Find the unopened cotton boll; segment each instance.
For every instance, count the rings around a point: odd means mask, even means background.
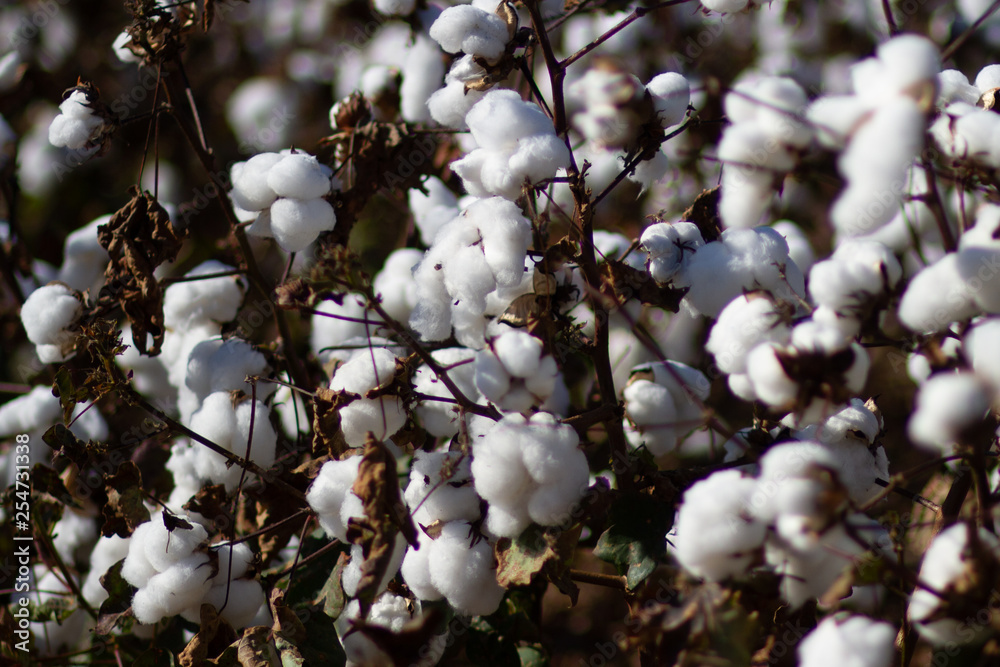
[[[428,30],[430,37],[439,43],[447,53],[464,53],[471,56],[479,56],[490,62],[496,62],[503,54],[510,36],[505,22],[498,14],[487,12],[470,5],[461,5],[446,8]]]
[[[906,614],[921,636],[935,646],[950,645],[963,645],[982,641],[989,634],[997,613],[994,605],[987,599],[992,592],[989,587],[978,584],[987,573],[995,571],[1000,555],[1000,540],[984,528],[976,528],[960,521],[937,535],[926,550],[918,577],[919,581],[930,590],[920,586],[914,589]],[[986,609],[988,616],[984,622],[968,623],[964,615],[960,618],[949,617],[944,602],[938,594],[946,596],[945,600],[957,602],[960,609]]]
[[[756,520],[749,512],[749,504],[757,485],[756,480],[746,477],[736,469],[717,472],[693,485],[685,491],[675,522],[676,533],[674,554],[682,566],[696,576],[716,582],[742,575],[754,559],[755,553],[763,545],[766,525]]]
[[[960,443],[963,432],[983,420],[990,406],[992,393],[974,373],[941,373],[932,376],[921,386],[916,398],[916,409],[909,422],[907,428],[910,439],[919,446],[946,456],[952,453],[954,444]]]
[[[81,302],[67,286],[60,284],[51,284],[39,288],[30,294],[21,307],[20,318],[28,337],[36,346],[36,352],[43,363],[61,362],[67,360],[72,354],[77,335],[69,329],[81,315],[83,310]]]
[[[801,641],[797,650],[799,665],[803,667],[886,667],[892,662],[896,629],[888,623],[872,620],[862,616],[838,614],[826,618]]]
[[[391,382],[395,375],[397,359],[390,351],[383,348],[374,348],[365,354],[357,355],[339,368],[330,383],[330,389],[358,394],[358,398],[340,409],[341,426],[347,444],[352,447],[359,447],[364,445],[368,432],[372,432],[377,439],[383,440],[395,434],[406,422],[407,415],[401,399],[394,395],[385,395],[373,399],[363,398],[367,392],[384,386]]]

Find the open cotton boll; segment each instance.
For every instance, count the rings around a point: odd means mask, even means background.
[[[804,439],[815,438],[831,451],[838,462],[840,480],[844,484],[853,503],[859,506],[863,505],[880,493],[883,488],[875,480],[889,481],[888,462],[885,450],[881,445],[873,449],[882,426],[878,417],[860,399],[854,398],[848,406],[833,415],[820,425],[808,428],[795,436]]]
[[[407,322],[417,299],[417,287],[413,280],[412,270],[419,263],[423,256],[421,251],[410,248],[402,248],[394,251],[386,258],[383,268],[374,278],[373,285],[375,292],[381,299],[382,306],[390,317],[400,322]]]
[[[348,294],[343,299],[342,305],[330,299],[318,302],[311,318],[310,349],[325,364],[332,354],[329,348],[344,345],[347,340],[362,338],[366,339],[377,334],[380,330],[381,321],[375,313],[365,310],[365,297],[355,294]]]
[[[436,235],[440,228],[455,218],[459,213],[457,198],[437,176],[429,176],[423,184],[428,193],[426,194],[415,188],[410,190],[408,194],[409,209],[413,214],[415,223],[420,233],[421,239],[425,245],[430,246],[434,241]]]
[[[408,483],[404,493],[404,500],[411,509],[413,520],[421,526],[429,526],[436,521],[447,522],[459,520],[473,522],[480,518],[479,498],[471,481],[471,462],[469,457],[462,458],[458,452],[417,452],[413,460]]]
[[[1000,337],[1000,319],[993,318],[978,322],[965,334],[963,349],[966,357],[969,361],[977,376],[990,384],[994,391],[1000,390],[1000,346],[996,345]]]
[[[849,139],[872,112],[871,105],[854,95],[826,95],[818,98],[811,103],[806,112],[806,117],[814,127],[817,140],[823,147],[833,150],[841,150],[846,146]]]
[[[648,271],[657,283],[665,284],[671,281],[686,264],[688,259],[705,243],[700,232],[695,224],[687,222],[671,223],[657,223],[645,229],[640,239],[640,248],[648,254],[646,265]]]
[[[130,554],[133,549],[142,549],[148,562],[158,571],[162,572],[175,563],[191,555],[195,549],[206,542],[208,536],[204,527],[197,523],[191,523],[191,528],[177,527],[172,530],[168,530],[160,512],[159,513],[152,516],[149,522],[151,526],[142,536],[141,540],[132,539],[130,546]]]
[[[944,331],[951,323],[967,320],[980,312],[969,286],[963,278],[963,260],[958,253],[948,253],[942,259],[923,269],[911,279],[901,299],[898,311],[899,320],[910,330],[926,334]]]
[[[956,523],[937,535],[925,552],[918,578],[929,590],[921,586],[914,588],[906,614],[921,636],[935,646],[950,645],[964,645],[982,641],[989,634],[997,613],[995,607],[988,599],[992,592],[989,587],[979,584],[987,574],[994,571],[1000,558],[1000,540],[984,528],[975,528],[965,523]],[[953,601],[959,609],[986,609],[989,617],[983,622],[969,623],[964,614],[959,618],[948,617],[944,601],[932,591],[943,594],[949,602]]]
[[[737,470],[727,470],[714,473],[709,477],[694,484],[685,491],[675,522],[676,534],[674,555],[684,569],[699,577],[714,581],[721,581],[744,574],[764,542],[766,525],[754,519],[749,512],[749,503],[756,489],[756,480],[745,477]]]
[[[402,68],[403,79],[400,88],[400,114],[403,119],[410,122],[426,122],[432,120],[427,103],[431,95],[438,89],[445,74],[445,68],[440,56],[439,46],[424,33],[418,33],[412,46],[407,49],[407,56]],[[402,0],[407,3],[411,0]]]
[[[102,602],[108,597],[108,593],[101,584],[100,580],[114,564],[127,557],[129,550],[130,538],[122,538],[114,534],[106,537],[102,535],[97,541],[89,556],[90,569],[81,589],[84,599],[95,608],[99,608]]]
[[[708,10],[722,13],[737,12],[742,10],[750,4],[750,0],[701,0],[701,4]]]
[[[54,147],[65,147],[73,150],[88,149],[96,149],[97,145],[92,143],[102,131],[104,124],[104,120],[93,112],[86,93],[80,90],[74,90],[60,105],[60,114],[55,117],[50,124],[48,133],[49,141]]]
[[[271,152],[266,152],[255,155],[245,162],[236,162],[230,170],[230,175],[233,188],[231,194],[234,201],[239,207],[249,211],[258,211],[266,209],[274,202],[278,195],[268,183],[269,173],[274,166],[286,158],[282,154]]]
[[[503,54],[510,37],[506,23],[499,15],[487,12],[470,5],[461,5],[446,8],[428,30],[430,37],[439,43],[447,53],[463,53],[484,58],[489,62],[496,62]]]
[[[625,428],[626,437],[633,447],[646,446],[655,457],[673,450],[678,444],[681,436],[700,426],[702,418],[701,409],[687,391],[702,401],[707,398],[710,383],[701,372],[678,362],[669,361],[665,363],[644,364],[633,369],[632,376],[624,391],[626,421]]]
[[[652,97],[658,120],[664,128],[678,124],[684,119],[690,100],[690,85],[686,78],[675,72],[665,72],[653,77],[646,85],[646,89]]]
[[[476,352],[465,348],[446,348],[432,352],[432,356],[438,364],[447,369],[448,376],[468,399],[479,402],[479,392],[475,383],[475,367],[472,362]],[[431,400],[424,400],[417,404],[416,413],[425,429],[434,437],[449,437],[458,433],[460,413],[458,406],[447,402]],[[421,394],[454,400],[452,394],[436,374],[427,365],[421,365],[415,372],[413,377],[414,391]]]
[[[401,399],[394,395],[381,396],[374,399],[363,398],[367,392],[384,386],[392,381],[395,375],[397,359],[390,351],[383,348],[372,348],[368,354],[357,355],[339,368],[330,383],[330,388],[335,391],[342,391],[358,394],[359,398],[340,408],[341,425],[347,444],[352,447],[359,447],[364,445],[368,432],[372,432],[377,439],[384,440],[397,432],[406,423],[407,415]]]
[[[789,249],[788,255],[803,273],[807,273],[815,261],[815,253],[808,239],[800,226],[788,220],[782,220],[771,224],[772,228],[784,237]]]
[[[132,602],[132,610],[136,620],[144,624],[154,624],[166,617],[177,615],[186,609],[201,602],[211,587],[211,568],[208,555],[203,553],[194,553],[172,563],[163,571],[153,576],[134,594]]]
[[[303,199],[280,198],[270,206],[270,229],[275,239],[282,248],[288,252],[299,252],[303,250],[318,237],[321,232],[333,230],[336,223],[336,216],[333,207],[325,199]]]
[[[210,394],[221,391],[241,390],[249,396],[253,392],[249,382],[245,381],[248,376],[266,377],[269,373],[269,366],[265,357],[250,344],[238,338],[223,340],[220,336],[201,341],[194,346],[187,359],[187,371],[184,382],[185,387],[192,392],[198,405]],[[274,389],[261,382],[257,388],[257,398],[264,398]]]
[[[197,280],[190,280],[174,283],[167,288],[164,294],[164,320],[167,328],[177,331],[182,331],[207,321],[223,323],[234,320],[245,295],[245,280],[239,275],[231,275]],[[184,278],[193,278],[220,273],[233,272],[234,268],[216,260],[208,260],[186,273]]]
[[[959,249],[964,249],[972,247],[979,247],[1000,249],[1000,206],[993,204],[984,204],[976,209],[974,226],[965,230],[959,240]]]
[[[969,83],[968,79],[962,72],[952,69],[940,71],[937,77],[939,91],[937,101],[938,107],[944,107],[953,102],[962,102],[969,105],[976,106],[981,95],[981,91],[975,86]]]
[[[759,294],[734,298],[721,312],[717,321],[711,330],[704,349],[712,353],[721,372],[741,374],[746,372],[748,353],[762,342],[786,343],[790,336],[790,329],[782,314],[771,300],[764,295]]]
[[[268,169],[266,175],[267,186],[279,197],[307,200],[323,197],[331,191],[333,173],[329,167],[320,163],[314,156],[299,151],[283,156]]]
[[[362,667],[393,664],[392,658],[364,633],[353,631],[354,621],[359,619],[361,612],[359,601],[353,600],[346,607],[334,625],[343,647],[348,667]],[[364,622],[370,627],[381,628],[393,633],[400,633],[406,624],[420,614],[420,605],[418,601],[415,606],[411,601],[391,593],[385,593],[377,598],[372,605]],[[422,667],[435,664],[436,660],[429,662],[422,661],[413,665]],[[420,651],[423,656],[427,651]]]
[[[466,88],[466,84],[481,79],[487,74],[486,70],[474,60],[474,55],[465,55],[455,60],[445,78],[445,86],[432,94],[427,101],[428,110],[433,120],[445,126],[457,129],[467,129],[466,117],[472,107],[486,95],[486,91],[479,91]]]
[[[857,615],[836,614],[825,619],[801,641],[797,649],[798,660],[801,667],[886,667],[891,664],[894,653],[895,628],[888,623],[873,620]]]
[[[982,421],[990,407],[992,393],[974,373],[940,373],[932,376],[920,388],[916,398],[916,408],[907,426],[908,435],[913,442],[922,448],[947,456],[952,453],[954,444],[960,443],[963,432]]]
[[[493,547],[487,540],[479,539],[473,544],[472,530],[468,523],[456,521],[444,525],[438,538],[433,541],[433,547],[429,556],[429,571],[432,583],[458,613],[470,616],[485,616],[494,612],[498,607],[505,591],[497,582],[494,566]]]
[[[804,90],[792,79],[785,77],[752,77],[738,83],[724,100],[727,116],[736,125],[752,125],[768,135],[771,140],[787,147],[804,148],[809,145],[813,135],[812,128],[801,120],[800,115],[807,106],[807,100]]]
[[[69,329],[81,315],[83,310],[80,299],[67,286],[60,284],[51,284],[39,288],[30,294],[21,307],[20,319],[30,341],[36,345],[36,352],[43,363],[63,362],[72,356],[77,334]]]
[[[475,359],[475,381],[481,395],[506,411],[525,411],[544,402],[554,392],[559,373],[554,358],[549,355],[543,355],[543,344],[540,340],[523,331],[509,331],[490,341],[490,348],[479,351]]]
[[[33,634],[33,641],[29,643],[31,655],[51,656],[56,657],[59,652],[79,646],[82,638],[89,636],[92,622],[84,610],[78,608],[60,621],[55,620],[43,622],[29,621],[26,627]],[[25,581],[25,573],[31,592],[30,598],[34,604],[63,609],[72,604],[74,594],[66,586],[61,576],[41,565],[37,565],[26,573],[22,571],[20,581]],[[21,628],[25,626],[18,624]]]
[[[1000,87],[1000,65],[989,65],[980,70],[976,77],[974,84],[980,93],[985,93]],[[975,105],[978,100],[970,102]]]
[[[412,593],[420,600],[431,601],[442,599],[443,595],[434,585],[430,575],[430,562],[435,540],[425,534],[421,529],[417,531],[419,550],[411,546],[407,551],[400,569],[400,573]]]
[[[306,499],[310,506],[316,513],[321,526],[328,536],[346,542],[346,526],[341,520],[341,510],[348,494],[353,495],[352,488],[358,474],[361,458],[357,456],[338,461],[329,461],[325,463],[307,491]]]
[[[65,241],[63,253],[64,259],[58,275],[58,280],[73,289],[81,291],[90,289],[95,296],[103,283],[103,275],[109,260],[108,252],[99,244],[97,229],[100,225],[107,224],[111,218],[110,214],[99,217],[68,235]]]
[[[213,605],[220,614],[234,629],[238,630],[251,625],[261,608],[267,603],[262,586],[258,581],[250,579],[235,579],[230,582],[225,582],[214,585],[206,592],[201,603]]]
[[[359,544],[353,544],[350,551],[350,558],[341,575],[341,584],[346,595],[350,597],[356,597],[363,576],[362,567],[365,560],[363,547]],[[377,593],[385,590],[390,582],[398,573],[405,556],[408,546],[406,539],[401,533],[396,533],[394,545],[384,572],[376,587]],[[354,515],[360,518],[364,516],[359,503],[359,512]]]

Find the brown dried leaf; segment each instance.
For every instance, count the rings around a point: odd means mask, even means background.
[[[328,456],[337,460],[348,449],[340,425],[339,408],[351,401],[346,394],[326,388],[318,388],[315,393],[313,413],[313,430],[312,453],[317,457]]]
[[[681,301],[688,290],[658,285],[647,272],[638,270],[621,261],[615,260],[610,260],[600,265],[600,270],[606,291],[613,294],[618,303],[623,305],[630,299],[634,298],[645,304],[659,307],[674,313],[678,312]]]
[[[239,664],[245,667],[271,667],[280,663],[280,659],[270,640],[271,628],[264,626],[247,627],[238,643],[237,653]]]
[[[133,461],[125,461],[119,465],[115,473],[105,478],[105,482],[108,500],[102,511],[105,520],[101,532],[106,538],[115,535],[124,538],[130,537],[138,525],[150,520],[150,515],[143,502],[145,495],[143,491],[140,471]]]
[[[393,665],[415,665],[426,659],[427,647],[435,636],[444,631],[444,615],[440,608],[435,607],[410,620],[397,633],[382,626],[368,624],[363,621],[354,621],[352,631],[359,632],[370,640],[384,653],[390,657]]]
[[[116,298],[132,324],[134,344],[139,352],[151,356],[159,354],[164,334],[162,290],[153,272],[160,264],[175,260],[185,236],[173,228],[168,214],[152,195],[133,186],[130,189],[131,201],[115,213],[107,224],[98,227],[99,242],[109,253],[111,261],[105,273],[107,284],[114,287],[113,293],[104,297],[110,299]],[[153,337],[153,347],[147,350],[147,333]]]
[[[209,657],[213,657],[238,639],[236,633],[211,604],[202,604],[200,608],[200,629],[177,657],[182,667],[199,667],[205,664]]]
[[[695,200],[681,215],[681,220],[694,223],[699,229],[706,243],[717,240],[721,234],[722,226],[718,211],[718,205],[721,193],[721,186],[717,186],[711,189],[704,190],[697,196]]]

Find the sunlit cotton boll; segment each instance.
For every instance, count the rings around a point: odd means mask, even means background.
[[[674,450],[684,435],[701,426],[703,422],[702,408],[697,401],[703,401],[708,397],[710,383],[702,372],[679,362],[668,361],[641,365],[633,369],[631,378],[623,393],[625,401],[625,435],[633,447],[645,446],[654,456],[660,456]]]
[[[940,373],[932,376],[920,388],[916,398],[916,408],[907,426],[910,439],[920,447],[947,456],[953,452],[953,446],[961,442],[963,432],[983,420],[990,406],[992,392],[975,374],[964,372],[960,373]]]
[[[447,370],[448,377],[466,398],[478,402],[480,397],[475,382],[475,352],[466,348],[447,348],[432,352],[433,359]],[[425,429],[435,437],[448,437],[456,435],[459,431],[460,408],[457,404],[443,401],[431,400],[423,400],[416,406],[416,413]],[[454,401],[455,398],[439,376],[428,365],[420,365],[414,374],[413,383],[415,392],[433,397],[438,397]]]
[[[98,147],[91,144],[99,133],[104,124],[104,120],[93,112],[86,94],[80,90],[75,90],[60,105],[61,113],[54,118],[49,128],[48,134],[50,143],[54,146],[77,150]]]
[[[756,480],[746,477],[736,469],[717,472],[693,485],[685,491],[676,519],[675,555],[682,566],[696,576],[713,581],[721,581],[744,574],[764,542],[766,525],[756,520],[749,511],[749,503],[757,485]]]
[[[395,395],[386,395],[370,399],[364,396],[371,390],[383,387],[391,382],[395,377],[397,359],[390,351],[383,348],[373,348],[368,353],[357,355],[338,369],[330,384],[332,390],[357,394],[358,398],[340,409],[341,426],[347,444],[352,447],[364,446],[368,432],[372,432],[375,438],[383,440],[395,434],[406,422],[406,412],[401,399]]]
[[[471,480],[471,461],[469,457],[461,457],[459,452],[417,452],[413,460],[408,483],[404,493],[404,500],[411,510],[414,521],[422,526],[429,526],[436,521],[447,522],[459,520],[473,522],[480,518],[479,497],[476,493]]]
[[[723,309],[711,330],[705,349],[713,355],[719,370],[727,374],[742,374],[746,372],[746,360],[751,350],[759,344],[765,342],[786,343],[789,339],[791,330],[786,316],[765,293],[752,293],[734,299]]]
[[[933,264],[923,269],[912,278],[904,293],[899,306],[899,319],[907,328],[918,333],[936,333],[948,328],[952,323],[967,320],[984,311],[988,313],[1000,312],[1000,283],[998,269],[1000,258],[1000,249],[977,247],[970,247],[956,252],[949,253]]]
[[[492,340],[489,348],[478,352],[475,359],[475,381],[477,387],[484,397],[496,404],[501,410],[524,412],[544,402],[553,394],[558,377],[558,369],[554,357],[543,353],[542,341],[523,331],[510,331]]]
[[[649,273],[657,283],[664,284],[669,283],[681,270],[697,249],[705,244],[697,225],[689,222],[679,222],[677,223],[657,223],[645,229],[640,239],[640,246],[648,255],[646,266]]]
[[[361,458],[357,456],[341,460],[326,461],[307,492],[306,499],[311,508],[316,512],[320,525],[329,536],[346,543],[346,525],[341,519],[342,509],[349,494],[353,496],[352,488],[358,474]]]
[[[825,619],[801,641],[797,650],[800,667],[888,667],[893,659],[896,629],[887,623],[856,615],[836,614]]]
[[[461,52],[473,56],[479,56],[490,62],[495,62],[503,55],[509,37],[507,25],[499,15],[491,13],[470,5],[460,5],[446,8],[432,25],[429,31],[430,37],[436,41],[449,53]]]
[[[29,339],[36,347],[36,352],[43,363],[61,362],[67,360],[72,354],[77,334],[69,329],[81,315],[83,310],[81,301],[67,286],[60,284],[50,284],[37,289],[28,296],[21,308],[21,321]]]

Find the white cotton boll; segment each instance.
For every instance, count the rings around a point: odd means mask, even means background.
[[[974,84],[981,94],[1000,87],[1000,65],[995,64],[984,67],[977,75]],[[974,104],[979,101],[977,100],[970,104]]]
[[[362,396],[340,409],[341,425],[347,444],[353,447],[364,446],[368,431],[372,432],[377,439],[382,440],[395,434],[406,422],[407,414],[400,398],[393,395],[382,396],[375,399],[367,399],[363,396],[369,391],[383,386],[391,382],[395,374],[396,358],[392,352],[383,348],[374,348],[365,354],[357,355],[338,369],[329,386],[335,391],[345,391]]]
[[[151,577],[144,587],[140,588],[133,598],[132,609],[136,619],[142,624],[153,624],[168,616],[173,616],[194,605],[199,604],[210,589],[211,568],[207,554],[197,553],[185,557],[173,563],[164,571]]]
[[[258,211],[268,208],[278,196],[268,182],[269,173],[274,166],[286,158],[279,153],[267,152],[253,156],[245,162],[239,162],[233,165],[230,172],[233,188],[231,195],[235,203],[240,207],[249,211]]]
[[[418,531],[419,550],[411,546],[407,551],[400,569],[401,575],[413,594],[420,600],[431,601],[442,599],[443,595],[433,584],[430,573],[430,559],[433,548],[433,540],[425,535],[422,531]]]
[[[965,288],[972,297],[976,306],[984,312],[990,314],[1000,313],[1000,281],[996,280],[1000,266],[1000,246],[988,247],[980,247],[974,246],[959,250],[957,254],[960,275],[964,283]]]
[[[666,72],[653,77],[646,85],[646,89],[652,96],[658,119],[663,127],[670,127],[683,121],[690,101],[690,85],[686,78],[675,72]]]
[[[719,369],[726,374],[742,374],[746,372],[747,356],[754,347],[763,342],[785,343],[789,340],[790,328],[783,320],[782,315],[771,300],[764,296],[757,296],[756,298],[738,297],[732,300],[721,312],[717,321],[711,330],[705,349],[713,355]]]
[[[311,316],[310,350],[325,364],[332,355],[329,348],[344,345],[346,341],[358,338],[366,339],[378,333],[381,321],[377,315],[366,310],[364,297],[353,294],[349,294],[344,297],[342,306],[331,300],[320,301],[315,308],[316,312]]]
[[[416,188],[410,190],[408,194],[409,207],[414,216],[414,220],[424,244],[430,246],[433,242],[438,231],[447,223],[453,220],[459,213],[457,198],[438,177],[430,176],[423,184],[428,191],[426,195]]]
[[[103,124],[102,118],[92,115],[77,117],[62,114],[56,116],[49,127],[48,137],[51,144],[56,147],[63,147],[73,150],[87,149],[94,136]]]
[[[515,331],[499,337],[492,342],[493,351],[510,375],[517,378],[526,378],[535,373],[539,370],[539,364],[543,350],[541,340],[524,332]]]
[[[855,89],[859,94],[870,93],[876,96],[884,96],[888,94],[898,94],[909,95],[919,99],[922,92],[920,85],[927,83],[935,84],[937,76],[941,69],[939,49],[930,39],[916,34],[901,34],[879,45],[876,51],[877,57],[882,69],[881,90],[873,90]]]
[[[92,517],[84,515],[71,508],[66,507],[59,521],[53,527],[53,545],[60,556],[67,562],[74,562],[84,555],[82,552],[87,551],[97,539],[97,529]]]
[[[522,412],[542,403],[552,395],[558,375],[558,369],[552,357],[548,355],[542,356],[542,342],[524,331],[508,331],[491,341],[492,349],[485,349],[476,354],[476,385],[482,396],[498,405],[502,410]]]
[[[725,109],[730,120],[738,125],[752,125],[766,133],[771,141],[788,147],[803,148],[809,145],[813,135],[811,127],[800,120],[800,115],[807,106],[807,100],[804,90],[793,80],[786,77],[763,77],[749,79],[738,83],[725,99]]]
[[[488,541],[480,539],[473,545],[470,537],[471,527],[463,522],[451,522],[444,526],[439,537],[434,541],[429,566],[432,582],[459,614],[473,616],[484,616],[493,613],[499,605],[505,591],[497,584],[493,562],[493,549]]]
[[[801,641],[797,650],[800,667],[886,667],[891,663],[894,653],[895,629],[888,623],[872,620],[862,616],[838,614],[826,618]]]
[[[462,52],[469,55],[480,56],[493,63],[502,56],[509,38],[506,23],[496,13],[490,13],[469,5],[460,5],[445,9],[429,29],[430,37],[439,43],[446,52],[451,53]]]
[[[146,553],[145,542],[153,533],[156,529],[155,524],[151,521],[143,523],[136,527],[129,541],[128,553],[124,561],[122,569],[122,577],[130,584],[138,588],[144,587],[150,578],[159,571],[152,565]]]
[[[248,400],[240,403],[237,407],[235,412],[236,430],[233,443],[233,452],[239,456],[246,458],[248,444],[250,449],[249,458],[252,462],[264,469],[268,468],[274,463],[277,443],[277,434],[270,422],[270,408],[261,400],[254,401]],[[252,440],[250,436],[250,427],[251,417],[253,421]]]
[[[769,405],[782,408],[789,407],[796,398],[798,391],[798,384],[787,375],[778,356],[781,346],[771,343],[765,343],[754,348],[747,358],[747,375],[756,396]]]
[[[90,567],[81,590],[84,598],[90,604],[97,609],[108,596],[108,592],[101,585],[100,580],[114,564],[128,556],[129,550],[130,538],[122,538],[116,535],[112,535],[108,537],[101,536],[97,541],[89,557]],[[148,574],[143,580],[148,580],[155,571],[149,565]]]
[[[428,526],[435,521],[447,522],[458,520],[473,522],[480,518],[479,498],[471,481],[471,460],[467,457],[460,460],[458,453],[444,452],[417,452],[414,458],[407,486],[404,493],[404,500],[411,510],[414,521],[419,525]],[[445,466],[453,470],[449,478],[441,477]]]
[[[963,591],[965,595],[975,595],[978,591],[976,585],[972,583],[985,573],[973,571],[996,565],[988,560],[996,561],[1000,556],[1000,542],[996,536],[983,528],[974,528],[964,523],[957,523],[940,532],[931,543],[924,555],[918,578],[929,590],[919,586],[914,589],[906,614],[921,636],[935,646],[950,645],[963,645],[982,641],[991,632],[991,619],[995,621],[995,611],[990,604],[987,608],[990,618],[984,623],[973,623],[944,615],[942,599],[934,591],[949,596],[965,597],[955,589]],[[970,556],[973,529],[980,545],[979,552],[988,558],[987,562],[975,563]],[[963,604],[960,598],[956,603]]]
[[[201,405],[192,415],[190,425],[193,430],[208,439],[228,449],[237,433],[236,415],[232,396],[228,390],[224,390],[212,393],[205,397]]]
[[[810,428],[804,432],[816,431],[814,437],[831,450],[838,462],[841,481],[845,486],[852,501],[857,505],[863,505],[880,493],[883,487],[876,483],[876,479],[888,481],[888,460],[883,447],[871,450],[882,427],[877,418],[860,399],[852,399],[849,405],[823,422],[818,429]]]
[[[448,376],[469,400],[478,401],[480,395],[475,383],[474,351],[463,348],[447,348],[432,352],[433,358],[447,370]],[[416,413],[425,429],[435,437],[449,437],[459,433],[459,410],[457,405],[441,401],[425,400],[417,404]],[[414,391],[425,395],[453,399],[451,393],[437,375],[427,365],[422,365],[415,371],[413,379]]]
[[[756,488],[756,481],[735,470],[715,472],[709,477],[696,483],[685,491],[675,522],[676,533],[674,554],[682,567],[696,576],[713,581],[719,581],[742,575],[754,559],[755,554],[764,542],[766,526],[752,518],[748,506]]]
[[[333,207],[325,199],[311,199],[307,200],[280,198],[272,204],[270,210],[271,232],[280,246],[288,252],[299,252],[303,250],[318,237],[321,232],[332,230],[337,222]]]
[[[1000,206],[992,204],[985,204],[976,209],[974,226],[964,231],[959,240],[959,249],[964,249],[972,247],[979,247],[1000,249]]]
[[[148,562],[159,571],[163,572],[174,563],[191,555],[196,548],[207,541],[207,533],[204,527],[197,523],[191,523],[191,529],[178,527],[170,532],[163,522],[161,514],[154,514],[150,520],[152,527],[142,536],[143,540],[135,540],[133,535],[132,545],[129,549],[138,548],[143,549]]]
[[[342,573],[341,582],[345,593],[350,597],[355,597],[363,575],[362,570],[362,565],[364,561],[363,548],[358,543],[351,546],[351,559]],[[376,587],[377,593],[385,590],[389,583],[399,571],[408,547],[407,541],[402,534],[397,533],[391,555],[384,574]]]
[[[787,219],[771,224],[772,228],[784,237],[788,246],[788,256],[802,272],[807,273],[815,261],[815,253],[809,241],[801,227]]]
[[[407,51],[407,57],[402,68],[403,79],[400,89],[400,112],[403,119],[410,122],[424,122],[432,120],[427,103],[430,97],[440,86],[446,71],[437,44],[423,33],[418,33],[414,43]]]
[[[705,243],[696,225],[686,222],[672,223],[657,223],[645,229],[640,239],[640,247],[648,254],[647,269],[657,283],[666,284],[685,266],[686,261]]]
[[[989,383],[995,391],[1000,390],[1000,346],[996,345],[1000,337],[1000,319],[993,318],[978,322],[966,333],[963,343],[963,350],[973,369],[978,376]]]
[[[409,248],[403,248],[394,251],[388,256],[382,269],[374,278],[373,287],[377,295],[381,297],[383,307],[390,317],[400,322],[407,322],[414,306],[417,301],[417,287],[413,280],[412,269],[419,263],[423,256],[421,251]]]
[[[323,197],[331,191],[332,169],[320,163],[315,157],[305,153],[293,153],[284,156],[267,170],[266,179],[267,186],[279,197],[307,200]]]
[[[923,448],[945,455],[951,454],[954,445],[960,441],[963,431],[982,421],[991,405],[991,392],[975,374],[964,373],[940,373],[931,377],[921,386],[916,398],[916,408],[907,426],[908,435],[913,442]]]
[[[416,0],[374,0],[375,9],[383,14],[390,16],[394,15],[403,16],[411,14],[414,10],[416,6]]]
[[[486,92],[467,90],[464,82],[459,80],[448,81],[446,77],[446,85],[432,94],[428,99],[427,104],[430,115],[437,122],[446,127],[461,129],[467,128],[466,117],[475,104],[479,102]]]
[[[661,455],[673,449],[677,443],[677,415],[672,396],[667,388],[647,380],[636,380],[627,385],[623,392],[628,420],[626,424],[626,436],[633,447],[644,445],[655,455]]]
[[[39,356],[44,363],[64,361],[70,357],[76,337],[75,333],[68,330],[82,313],[82,304],[69,288],[60,284],[51,284],[39,288],[30,294],[21,307],[21,321],[29,339],[37,346],[50,346],[44,356],[39,349]]]
[[[965,74],[957,70],[949,69],[940,72],[937,77],[939,92],[937,103],[938,107],[944,107],[953,102],[963,102],[970,105],[976,105],[982,92],[975,86],[970,84]]]
[[[174,283],[167,288],[164,295],[164,320],[167,328],[180,331],[202,324],[206,321],[221,323],[232,321],[236,316],[245,294],[244,279],[239,276],[224,276],[199,280],[192,280]],[[218,273],[233,272],[234,268],[215,260],[207,260],[185,274],[186,279]]]
[[[194,393],[200,401],[213,392],[223,391],[242,390],[249,396],[252,392],[252,387],[245,380],[247,376],[267,376],[269,367],[266,358],[245,341],[238,338],[223,339],[220,337],[204,340],[195,345],[187,359],[187,371],[184,385]],[[260,384],[257,393],[259,398],[271,390]]]
[[[898,311],[899,320],[908,328],[918,333],[933,333],[942,331],[952,323],[966,320],[977,314],[978,310],[974,298],[962,276],[962,266],[958,253],[949,253],[940,260],[922,270],[911,279],[901,299]]]
[[[827,149],[840,150],[845,147],[849,139],[873,111],[871,105],[853,95],[826,95],[818,98],[811,103],[806,113],[806,117],[815,129],[818,142]]]
[[[143,59],[135,53],[125,45],[132,41],[132,37],[127,30],[120,33],[115,39],[112,45],[115,54],[119,61],[128,64],[135,64],[143,62]]]
[[[206,593],[202,602],[213,605],[217,611],[221,611],[221,615],[234,629],[238,630],[251,625],[258,612],[266,602],[264,592],[260,583],[254,580],[244,579],[237,579],[230,582],[215,585]]]
[[[310,506],[317,514],[321,526],[328,536],[346,542],[346,526],[341,520],[341,510],[349,493],[353,495],[351,491],[359,469],[361,458],[356,456],[339,461],[329,461],[324,464],[319,473],[307,491],[306,499]]]
[[[722,13],[737,12],[743,10],[749,4],[750,0],[701,0],[701,4],[708,10]]]
[[[109,260],[108,252],[99,244],[97,227],[110,221],[111,215],[105,215],[97,218],[86,225],[68,235],[64,244],[64,260],[58,275],[58,280],[79,291],[90,289],[95,296],[103,283],[103,275]]]
[[[257,150],[273,151],[288,144],[289,131],[294,125],[293,120],[299,117],[300,107],[298,91],[292,83],[283,81],[275,77],[254,77],[245,80],[233,91],[226,103],[225,113],[227,122],[239,141],[241,151],[250,152]]]
[[[683,273],[683,282],[691,286],[684,300],[697,312],[710,317],[717,317],[724,307],[743,290],[743,276],[727,269],[733,253],[722,243],[717,241],[706,244],[693,255]]]

